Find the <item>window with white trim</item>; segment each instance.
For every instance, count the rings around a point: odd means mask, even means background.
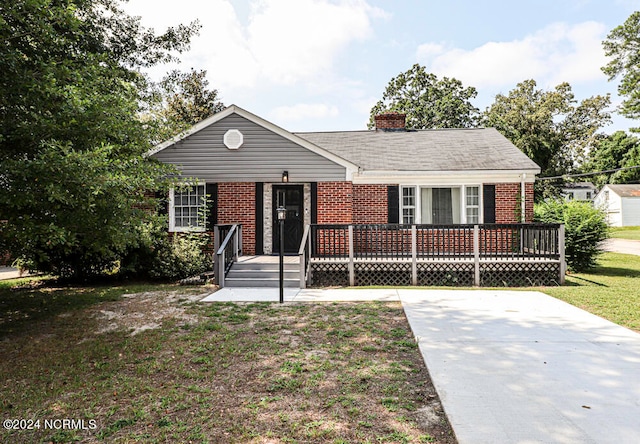
[[[182,186],[171,191],[170,200],[170,231],[201,231],[205,229],[206,196],[205,191],[206,191],[204,183],[191,186]]]
[[[402,224],[415,224],[416,206],[416,187],[402,187]]]
[[[480,207],[480,192],[478,186],[468,186],[465,188],[466,200],[466,224],[475,224],[479,223]]]
[[[401,214],[403,224],[458,224],[462,223],[475,224],[480,223],[481,213],[481,206],[480,185],[472,186],[438,187],[422,187],[406,186],[402,187]]]

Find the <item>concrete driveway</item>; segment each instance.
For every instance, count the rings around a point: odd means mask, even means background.
[[[602,246],[605,251],[621,253],[628,254],[640,255],[640,241],[635,240],[621,239],[615,238],[611,238],[603,241]]]
[[[612,238],[606,240],[602,242],[602,247],[606,251],[610,251],[615,253],[634,254],[640,256],[640,241],[633,240],[629,239],[618,239]]]
[[[1,268],[0,266],[0,280],[14,279],[17,278],[22,277],[29,276],[28,272],[21,273],[19,269],[12,267],[6,267],[2,266]]]
[[[539,292],[489,291],[398,290],[399,296],[445,410],[460,443],[522,443],[640,443],[640,335]]]

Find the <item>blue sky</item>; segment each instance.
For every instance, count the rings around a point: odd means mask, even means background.
[[[483,110],[491,104],[497,92],[506,94],[522,80],[535,78],[540,88],[549,89],[564,81],[569,81],[578,100],[599,94],[611,93],[614,106],[622,100],[616,95],[617,81],[609,82],[599,68],[607,63],[600,43],[612,28],[623,23],[632,12],[640,7],[639,0],[284,0],[132,0],[124,7],[130,14],[141,16],[144,25],[160,31],[169,26],[198,19],[202,27],[189,52],[182,55],[178,68],[185,71],[191,68],[207,70],[211,88],[218,89],[225,105],[236,104],[290,131],[312,131],[365,129],[371,107],[380,99],[389,80],[418,62],[439,76],[454,77],[479,90],[474,105]],[[614,114],[614,123],[604,129],[607,133],[637,125]],[[162,66],[149,73],[156,79],[174,66]]]

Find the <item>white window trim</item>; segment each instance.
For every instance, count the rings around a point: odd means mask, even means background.
[[[205,232],[206,228],[204,227],[175,227],[175,204],[174,189],[172,186],[169,191],[169,232]],[[181,184],[179,185],[194,186],[204,186],[205,190],[205,197],[206,195],[206,182],[197,182],[195,183],[189,183]]]
[[[399,220],[401,224],[404,224],[404,209],[413,209],[413,217],[414,221],[413,224],[416,224],[419,216],[418,210],[419,206],[418,205],[419,195],[415,186],[400,186],[400,211]],[[413,195],[414,205],[404,206],[404,189],[413,189]]]
[[[483,218],[483,214],[482,185],[468,184],[463,185],[461,193],[462,194],[461,201],[462,209],[461,214],[464,213],[464,217],[465,223],[471,223],[467,221],[467,208],[471,207],[475,207],[475,205],[467,205],[467,188],[472,187],[478,188],[478,206],[477,204],[478,212],[478,224],[482,223]]]
[[[466,191],[467,187],[478,187],[479,197],[478,219],[478,224],[482,224],[484,221],[483,185],[476,183],[467,183],[469,184],[448,185],[450,184],[440,185],[410,185],[400,184],[399,220],[402,224],[403,218],[403,208],[410,208],[403,205],[403,188],[414,188],[415,201],[415,205],[411,207],[414,208],[414,224],[418,225],[422,223],[422,202],[421,195],[422,189],[435,188],[460,188],[460,214],[461,220],[460,224],[467,224],[466,203],[467,192]]]

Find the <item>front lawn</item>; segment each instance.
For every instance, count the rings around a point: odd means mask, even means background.
[[[5,312],[0,319],[0,410],[2,419],[41,420],[39,430],[0,430],[0,442],[139,442],[348,443],[355,442],[416,443],[425,442],[456,443],[405,317],[400,303],[246,304],[217,303],[205,304],[195,302],[204,296],[201,288],[186,289],[174,286],[135,288],[49,288],[10,290],[5,283],[0,288],[0,302]],[[44,428],[44,421],[55,419],[84,420],[79,430]],[[20,308],[19,300],[27,301],[25,310]]]
[[[611,228],[610,236],[614,238],[628,239],[633,240],[640,240],[640,226],[631,226],[629,227],[615,227]]]
[[[640,332],[640,256],[612,253],[605,253],[600,257],[597,268],[588,273],[580,273],[568,275],[566,280],[567,284],[562,287],[544,287],[541,291],[590,312],[623,326]]]

